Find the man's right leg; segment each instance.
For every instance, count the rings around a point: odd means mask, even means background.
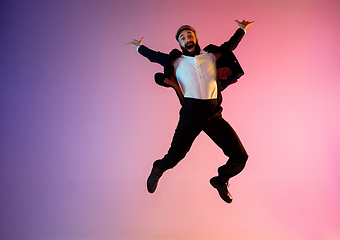
[[[199,124],[194,119],[185,108],[182,108],[180,112],[180,119],[179,121],[173,137],[172,142],[167,154],[163,158],[154,162],[153,167],[147,181],[147,188],[150,193],[152,193],[156,190],[159,179],[165,171],[174,167],[183,159],[191,147],[194,140],[199,134],[201,132],[201,128]]]

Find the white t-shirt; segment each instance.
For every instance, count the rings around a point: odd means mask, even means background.
[[[206,51],[201,50],[201,54],[194,57],[187,56],[183,55],[174,61],[174,66],[176,74],[177,79],[181,89],[185,97],[199,99],[216,99],[218,95],[217,89],[216,72],[216,59],[214,54],[205,52]]]

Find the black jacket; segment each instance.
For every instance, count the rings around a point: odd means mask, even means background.
[[[237,79],[241,77],[244,73],[238,61],[232,51],[235,49],[245,34],[243,29],[239,28],[231,38],[220,46],[210,44],[202,50],[214,54],[216,58],[217,76],[219,95],[219,101],[221,101],[221,97],[220,92],[224,90],[228,86],[233,83],[237,82]],[[173,49],[169,54],[167,54],[157,51],[153,51],[143,45],[139,47],[138,52],[147,58],[152,62],[160,63],[164,68],[164,73],[155,73],[155,79],[156,83],[162,86],[167,87],[172,87],[176,92],[179,98],[181,103],[183,102],[183,94],[180,89],[178,83],[173,74],[174,70],[173,64],[172,64],[174,60],[182,55],[182,52],[177,49]]]

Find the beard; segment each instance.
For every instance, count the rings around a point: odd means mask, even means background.
[[[201,50],[200,46],[199,45],[197,41],[195,45],[193,42],[189,42],[183,47],[182,45],[181,47],[183,54],[184,55],[193,57],[200,54]],[[191,51],[187,50],[192,48],[195,48],[194,51],[190,52]]]

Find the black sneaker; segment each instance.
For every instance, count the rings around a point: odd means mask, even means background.
[[[228,183],[227,185],[219,181],[218,177],[214,177],[210,179],[210,184],[215,188],[216,188],[220,196],[225,202],[230,203],[231,203],[233,199],[229,191],[228,190]]]
[[[164,171],[156,167],[153,167],[151,172],[147,180],[147,188],[149,193],[153,193],[156,190],[159,179],[162,175]]]

